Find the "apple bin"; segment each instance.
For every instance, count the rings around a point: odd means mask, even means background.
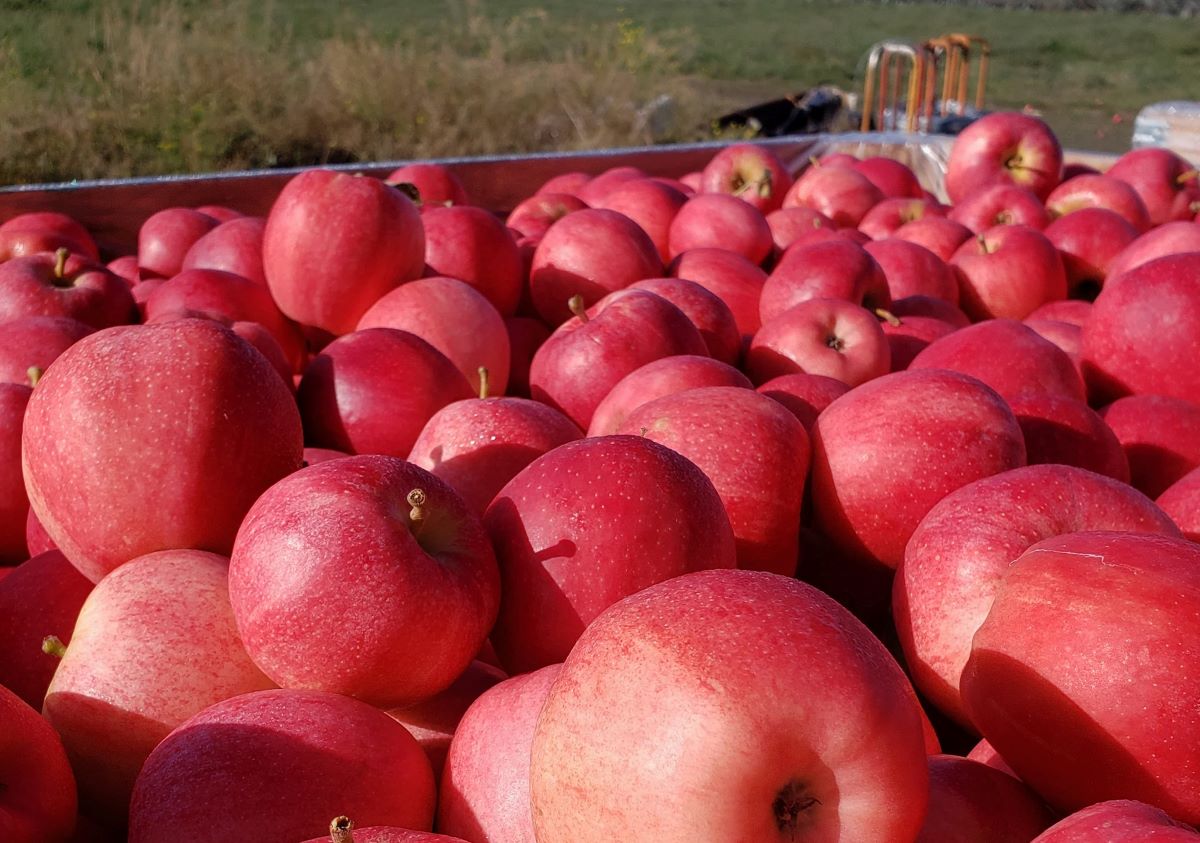
[[[997,112],[955,137],[880,133],[196,175],[0,188],[0,841],[529,841],[872,841],[1200,840],[1200,254],[1200,179],[1184,159],[1159,149],[1114,156],[1066,151],[1037,117]]]

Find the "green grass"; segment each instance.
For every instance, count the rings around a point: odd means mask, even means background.
[[[458,0],[448,3],[320,2],[316,0],[119,2],[72,0],[0,0],[0,183],[377,159],[610,146],[708,138],[711,118],[733,108],[823,83],[859,91],[865,50],[882,38],[918,39],[952,30],[986,36],[994,47],[988,106],[1042,110],[1068,146],[1108,150],[1127,149],[1133,116],[1146,103],[1188,97],[1200,75],[1200,51],[1188,22],[1161,17],[1092,12],[1037,12],[951,6],[772,0],[657,0],[643,3],[606,0]],[[661,93],[674,99],[670,122],[651,133],[636,111]]]

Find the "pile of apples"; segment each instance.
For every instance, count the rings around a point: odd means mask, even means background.
[[[740,143],[718,150],[703,171],[666,179],[625,167],[556,176],[504,216],[474,205],[450,168],[414,163],[383,180],[315,169],[292,178],[264,219],[222,207],[166,208],[143,222],[136,255],[102,257],[87,229],[62,213],[30,213],[0,223],[0,558],[0,731],[0,841],[503,843],[845,841],[855,843],[1200,841],[1200,617],[1200,179],[1184,160],[1163,148],[1130,151],[1102,174],[1068,164],[1047,125],[1031,115],[998,112],[972,124],[952,146],[942,204],[897,160],[828,155],[793,175],[768,147]]]

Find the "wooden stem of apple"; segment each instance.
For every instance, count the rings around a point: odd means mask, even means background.
[[[479,395],[480,399],[486,399],[489,395],[489,373],[487,367],[481,365],[477,370],[479,378]]]
[[[572,314],[578,318],[580,322],[585,324],[590,320],[587,315],[583,297],[578,294],[571,296],[568,302],[568,306]]]
[[[330,840],[334,843],[353,843],[353,832],[354,824],[352,820],[345,816],[339,816],[332,821],[330,825]]]
[[[30,366],[26,372],[30,387],[36,387],[44,372],[42,368],[35,366]]]
[[[885,308],[876,308],[874,312],[880,319],[895,327],[901,326],[903,324],[901,319]]]
[[[1195,180],[1200,173],[1200,170],[1194,169],[1190,169],[1180,174],[1177,178],[1177,183],[1184,186],[1187,182]]]
[[[414,526],[413,533],[414,536],[419,536],[426,522],[427,511],[425,509],[425,504],[427,499],[426,494],[423,489],[417,488],[410,491],[406,497],[406,501],[411,508],[409,513],[409,517]]]
[[[60,659],[64,657],[66,653],[66,647],[60,639],[54,635],[49,635],[44,638],[42,644],[42,651],[46,654]]]

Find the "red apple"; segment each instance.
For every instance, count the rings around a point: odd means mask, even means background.
[[[1181,538],[1119,532],[1086,532],[1049,538],[1024,551],[1004,576],[988,615],[975,636],[961,682],[968,714],[1022,779],[1059,811],[1074,811],[1105,799],[1130,798],[1145,801],[1186,822],[1200,822],[1200,776],[1194,749],[1200,739],[1200,658],[1193,643],[1200,634],[1200,616],[1183,596],[1200,589],[1200,547]]]
[[[719,495],[701,469],[674,451],[642,436],[610,436],[585,439],[558,447],[531,463],[500,491],[485,514],[484,522],[496,550],[502,577],[502,607],[490,640],[511,674],[532,670],[564,659],[588,624],[613,603],[650,585],[690,571],[733,567],[736,560],[733,534]]]
[[[1024,434],[1028,465],[1056,463],[1077,466],[1127,483],[1130,479],[1130,463],[1117,436],[1099,415],[1082,401],[1063,395],[1026,392],[1007,399]]]
[[[108,270],[121,279],[131,288],[137,285],[141,280],[140,270],[137,264],[137,255],[126,255],[110,261],[105,265]]]
[[[1178,398],[1156,395],[1135,395],[1122,398],[1103,408],[1100,413],[1108,427],[1114,432],[1128,458],[1133,486],[1151,497],[1157,497],[1186,474],[1200,465],[1200,443],[1195,434],[1200,427],[1200,405]]]
[[[891,303],[886,276],[882,268],[862,246],[840,239],[807,245],[797,243],[784,252],[763,286],[759,306],[761,320],[766,323],[798,304],[814,298],[830,298],[843,299],[871,310],[888,307]]]
[[[932,344],[960,329],[945,320],[926,316],[910,316],[898,317],[893,314],[891,320],[886,319],[879,323],[889,347],[890,371],[895,372],[908,369],[915,358]]]
[[[968,753],[966,757],[1018,779],[1019,778],[988,742],[984,739],[980,739]]]
[[[654,294],[638,289],[611,294],[586,311],[560,326],[535,354],[530,366],[531,396],[562,411],[582,429],[587,429],[598,404],[620,379],[648,362],[677,354],[706,355],[705,341],[690,320],[675,305]]]
[[[208,205],[196,206],[194,210],[211,217],[220,224],[245,216],[242,212],[227,206],[211,204]]]
[[[957,328],[965,327],[971,324],[967,316],[955,305],[943,299],[919,295],[914,295],[893,300],[889,310],[891,314],[902,319],[909,317],[927,317],[939,320]]]
[[[591,180],[592,176],[586,173],[577,171],[560,173],[547,179],[537,190],[534,195],[543,195],[553,193],[564,193],[578,196],[580,190]]]
[[[238,534],[229,566],[230,596],[238,629],[253,661],[282,687],[325,690],[353,696],[390,708],[417,702],[446,689],[469,665],[495,620],[499,597],[496,561],[478,518],[448,485],[421,468],[395,458],[371,455],[334,460],[305,468],[271,487],[252,507]],[[352,605],[355,621],[345,617]]]
[[[0,264],[0,323],[28,316],[61,316],[75,319],[93,328],[100,328],[129,324],[136,315],[133,298],[126,284],[102,266],[85,257],[60,250],[56,253],[42,253],[12,259]]]
[[[935,755],[928,758],[930,786],[929,807],[924,825],[915,843],[956,843],[968,840],[978,843],[1026,843],[1052,823],[1052,815],[1036,794],[1014,777],[969,759],[950,755]]]
[[[665,265],[673,256],[669,248],[669,234],[672,223],[679,210],[688,200],[687,195],[672,187],[651,179],[632,179],[615,187],[593,206],[624,214],[644,230],[654,244],[660,260]]]
[[[529,372],[533,357],[537,350],[552,333],[539,319],[528,317],[511,317],[504,320],[510,347],[510,368],[507,394],[519,397],[529,397]]]
[[[633,166],[616,166],[608,169],[586,180],[574,191],[578,197],[591,207],[595,207],[608,193],[626,182],[647,177],[645,171]]]
[[[994,183],[980,186],[963,197],[948,213],[948,218],[965,226],[978,234],[1000,225],[1022,225],[1039,230],[1045,229],[1051,219],[1039,198],[1030,191],[1015,185]]]
[[[430,829],[434,812],[435,786],[426,756],[406,729],[383,712],[352,698],[318,691],[272,690],[245,694],[210,706],[177,728],[153,750],[136,782],[130,813],[130,843],[155,843],[185,840],[195,843],[224,843],[241,838],[269,843],[291,843],[327,833],[332,817],[352,814],[362,826],[391,825],[411,829]]]
[[[425,264],[425,237],[420,212],[402,192],[373,179],[314,168],[292,178],[282,189],[268,216],[263,241],[263,263],[268,285],[281,311],[293,320],[336,334],[351,332],[365,311],[386,292],[423,274]]]
[[[945,211],[935,202],[922,198],[909,198],[897,197],[883,200],[870,209],[859,222],[858,229],[873,240],[881,240],[892,236],[902,225],[929,216],[945,217]]]
[[[1136,191],[1147,209],[1151,227],[1178,220],[1189,220],[1197,213],[1194,204],[1200,200],[1200,181],[1196,168],[1177,153],[1163,147],[1150,147],[1126,151],[1106,172],[1105,176],[1126,182]]]
[[[780,375],[803,372],[836,378],[853,387],[890,372],[890,354],[888,342],[874,314],[852,302],[833,298],[812,298],[794,306],[766,322],[754,336],[746,355],[744,369],[754,383],[761,384]]]
[[[77,779],[81,804],[88,815],[117,830],[125,826],[133,784],[147,756],[174,728],[205,707],[236,695],[275,687],[250,661],[239,638],[229,603],[227,558],[195,550],[174,550],[149,554],[130,561],[103,579],[84,601],[69,644],[46,693],[43,714],[61,737]]]
[[[92,328],[72,318],[60,316],[31,316],[0,323],[0,382],[6,382],[31,385],[32,375],[39,377],[59,355],[80,339],[92,332]],[[38,370],[32,374],[31,369]]]
[[[1044,231],[1045,236],[1059,250],[1066,275],[1069,295],[1093,299],[1105,282],[1114,259],[1137,238],[1137,230],[1124,219],[1112,211],[1097,206],[1075,211],[1052,222]]]
[[[1026,322],[1035,321],[1051,321],[1064,322],[1082,328],[1090,316],[1092,308],[1091,302],[1074,299],[1049,302],[1037,308],[1026,317]]]
[[[785,407],[767,397],[741,387],[719,386],[696,388],[654,399],[633,410],[616,432],[646,437],[669,447],[695,463],[713,483],[729,517],[736,545],[737,567],[794,576],[797,567],[801,506],[810,459],[810,446],[805,428]]]
[[[1200,467],[1187,473],[1159,495],[1156,502],[1172,519],[1181,529],[1184,535],[1192,541],[1200,542]]]
[[[984,621],[1012,561],[1039,540],[1082,530],[1124,530],[1178,535],[1175,526],[1148,498],[1120,481],[1067,465],[1033,465],[979,480],[948,494],[924,516],[908,543],[895,581],[893,599],[896,626],[915,684],[939,709],[959,722],[981,730],[1011,765],[1008,751],[964,708],[959,679],[970,655],[972,638]]]
[[[725,147],[716,153],[701,172],[700,191],[706,193],[724,193],[736,196],[757,208],[762,214],[767,214],[779,208],[792,182],[789,172],[778,156],[769,148],[749,143],[736,143]]]
[[[813,429],[813,458],[812,487],[816,524],[845,555],[894,568],[900,564],[910,536],[927,512],[948,493],[981,478],[1025,464],[1024,440],[1013,413],[999,395],[975,378],[942,370],[918,370],[885,375],[856,388],[835,401],[821,413]]]
[[[668,274],[698,283],[721,298],[732,311],[738,330],[746,339],[760,328],[759,301],[767,274],[759,267],[740,255],[721,248],[703,248],[688,251],[677,256],[667,268]]]
[[[975,321],[991,318],[1023,319],[1037,307],[1049,301],[1065,298],[1067,293],[1066,277],[1061,258],[1057,250],[1041,232],[1022,225],[1002,225],[993,228],[962,244],[950,260],[958,275],[960,288],[960,307]]]
[[[138,233],[138,265],[141,273],[166,278],[171,277],[181,271],[184,258],[193,244],[220,224],[217,220],[199,211],[184,207],[172,207],[154,213],[144,221]]]
[[[636,282],[626,289],[647,291],[658,295],[675,305],[687,316],[701,334],[710,356],[731,365],[737,365],[742,352],[742,339],[731,310],[719,296],[697,283],[685,279],[667,277],[648,279]]]
[[[555,222],[568,214],[589,207],[575,195],[564,193],[539,193],[520,202],[509,214],[506,220],[506,225],[526,237],[540,238]]]
[[[943,260],[949,262],[959,247],[973,236],[971,230],[961,224],[940,216],[931,216],[927,216],[903,224],[892,233],[893,237],[926,247]]]
[[[1151,226],[1148,211],[1137,192],[1127,183],[1111,176],[1095,174],[1084,174],[1062,182],[1046,199],[1046,209],[1053,218],[1060,218],[1085,209],[1100,208],[1111,211],[1124,219],[1138,233],[1146,232]]]
[[[771,253],[774,243],[771,230],[762,212],[737,198],[723,193],[701,193],[690,198],[679,208],[670,225],[668,239],[668,249],[671,260],[688,250],[717,247],[738,253],[756,265],[762,264]]]
[[[37,712],[9,690],[0,686],[0,778],[0,835],[6,843],[66,843],[75,831],[77,808],[75,781],[61,742],[54,730]]]
[[[426,274],[456,278],[476,288],[504,317],[515,314],[524,281],[524,267],[515,241],[499,218],[482,208],[459,205],[450,207],[433,207],[425,209],[421,216],[425,234],[425,262],[430,269]]]
[[[94,261],[99,261],[99,251],[88,230],[70,216],[56,212],[31,212],[17,215],[0,224],[0,262],[41,252],[53,252],[60,248],[85,256]]]
[[[184,255],[180,269],[215,269],[233,273],[265,286],[267,282],[263,264],[263,240],[266,222],[262,217],[237,217],[215,227],[195,241]]]
[[[819,415],[833,400],[850,391],[850,387],[842,381],[827,376],[804,373],[793,373],[773,378],[760,385],[757,391],[779,402],[796,416],[808,433]]]
[[[828,228],[832,231],[837,231],[833,221],[816,210],[803,206],[794,206],[787,208],[780,208],[767,214],[765,218],[771,231],[773,243],[776,251],[781,252],[798,240],[806,237],[815,230]]]
[[[228,553],[245,512],[267,487],[300,466],[302,450],[300,418],[290,391],[263,355],[226,328],[208,320],[185,319],[154,325],[113,328],[85,337],[61,355],[42,377],[29,402],[23,433],[23,471],[32,507],[52,539],[81,571],[95,582],[128,560],[160,549],[193,548]]]
[[[980,186],[995,184],[1010,184],[1025,188],[1043,201],[1060,181],[1063,160],[1061,146],[1049,126],[1037,117],[1015,112],[995,112],[971,123],[954,141],[947,164],[946,189],[951,200],[956,203]]]
[[[908,166],[897,160],[882,156],[870,156],[855,162],[853,168],[868,178],[888,198],[922,198],[925,194],[916,176]]]
[[[623,426],[625,419],[641,405],[661,397],[701,387],[727,386],[731,387],[754,388],[749,379],[741,372],[726,363],[707,357],[692,355],[674,355],[650,362],[628,374],[615,384],[597,407],[587,432],[590,437],[614,434]]]
[[[1114,278],[1157,258],[1182,253],[1200,251],[1200,225],[1187,221],[1168,222],[1154,228],[1137,238],[1114,257],[1108,268],[1108,276]]]
[[[437,827],[446,833],[464,835],[472,841],[516,843],[535,843],[529,792],[530,774],[530,749],[538,716],[562,665],[554,664],[506,680],[483,693],[463,716],[450,747],[439,793]]]
[[[539,716],[531,753],[531,802],[538,843],[638,840],[660,841],[845,839],[868,843],[914,839],[925,816],[928,782],[920,713],[902,672],[879,642],[850,613],[811,586],[775,574],[736,570],[702,572],[675,578],[622,601],[592,623],[566,661]]]
[[[869,210],[885,198],[883,192],[863,174],[852,168],[826,164],[818,164],[810,167],[801,174],[784,197],[783,207],[806,206],[822,213],[840,227],[855,228]]]
[[[581,295],[585,307],[592,305],[607,294],[623,288],[636,281],[662,275],[662,263],[650,238],[637,224],[622,214],[602,209],[585,209],[568,214],[553,225],[539,243],[533,255],[529,281],[533,304],[539,316],[550,326],[560,325],[572,316],[568,301],[574,296]]]
[[[1132,800],[1111,800],[1093,805],[1078,811],[1061,820],[1036,838],[1031,843],[1140,843],[1151,840],[1155,843],[1198,843],[1200,835],[1191,827],[1176,821],[1165,812],[1145,803]]]
[[[25,535],[30,557],[34,557],[49,550],[58,550],[57,546],[45,531],[31,507],[28,512]]]
[[[862,247],[878,263],[885,276],[890,298],[894,300],[916,295],[924,295],[942,299],[957,305],[959,297],[958,282],[946,263],[923,246],[899,239],[887,239],[868,243]]]
[[[329,828],[329,834],[306,841],[306,843],[468,843],[460,838],[445,835],[399,828],[394,826],[373,826],[365,828],[358,828],[350,818],[343,815],[332,819]]]
[[[389,184],[410,184],[417,190],[419,203],[423,209],[439,206],[461,206],[470,204],[467,192],[462,182],[450,167],[432,162],[414,162],[393,170],[384,181]]]
[[[0,565],[17,565],[30,557],[26,541],[26,524],[30,507],[28,495],[21,473],[21,450],[23,423],[32,391],[31,387],[15,383],[0,383]]]

